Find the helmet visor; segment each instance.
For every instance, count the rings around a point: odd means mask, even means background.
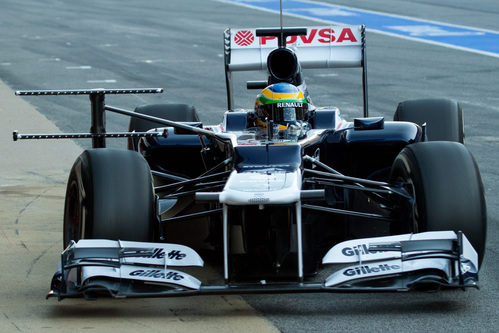
[[[303,119],[307,105],[306,103],[298,102],[280,102],[278,103],[274,103],[267,106],[271,106],[271,112],[272,118],[275,122],[282,123],[287,123],[294,122],[297,120],[303,120]]]

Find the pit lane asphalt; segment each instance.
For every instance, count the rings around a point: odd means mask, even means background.
[[[240,329],[250,332],[277,332],[276,328],[253,309],[239,296],[223,296],[171,299],[132,299],[122,300],[100,299],[97,303],[80,299],[68,299],[61,303],[54,299],[44,300],[50,285],[50,276],[55,272],[62,245],[62,219],[66,181],[69,170],[82,148],[71,141],[59,141],[46,144],[38,142],[24,142],[14,145],[9,132],[21,120],[25,129],[49,132],[59,132],[58,128],[26,102],[15,96],[13,91],[0,81],[0,149],[3,157],[0,163],[0,332],[67,332],[82,331],[113,332],[137,332],[143,330],[150,332],[164,332],[165,328],[170,332],[233,332]],[[208,267],[202,274],[202,279],[216,277],[217,273]]]
[[[14,89],[28,89],[164,87],[167,93],[161,95],[112,96],[107,99],[109,104],[129,108],[139,104],[166,102],[187,102],[196,106],[204,123],[217,123],[221,118],[225,103],[222,49],[222,32],[225,27],[277,26],[279,21],[276,15],[211,1],[175,0],[135,4],[129,1],[88,1],[79,3],[23,1],[3,1],[0,17],[3,26],[0,32],[0,79]],[[481,274],[481,290],[457,291],[434,294],[380,294],[340,295],[328,294],[245,296],[246,301],[283,331],[430,331],[495,331],[498,327],[499,266],[496,257],[499,252],[498,223],[499,201],[496,193],[499,183],[498,162],[499,87],[499,59],[375,34],[367,33],[370,113],[391,118],[398,102],[412,98],[445,97],[460,101],[464,109],[466,144],[478,161],[485,187],[489,220],[487,250]],[[61,150],[37,162],[17,152],[24,143],[8,142],[11,130],[37,131],[36,124],[27,124],[25,119],[13,116],[6,127],[3,119],[6,106],[2,104],[2,150],[9,157],[1,161],[2,175],[9,175],[8,181],[26,192],[24,205],[45,192],[55,202],[60,222],[65,176],[79,148],[75,146],[68,151]],[[439,1],[437,5],[430,1],[402,1],[386,0],[381,3],[369,1],[325,1],[349,6],[499,31],[499,5],[492,1]],[[48,308],[35,312],[29,306],[13,320],[7,306],[20,295],[31,302],[42,297],[53,270],[57,245],[49,251],[40,242],[33,245],[31,261],[19,260],[19,266],[25,265],[24,275],[33,261],[38,283],[19,293],[33,277],[10,284],[2,282],[3,315],[1,328],[15,330],[12,320],[22,331],[34,326],[22,326],[22,318],[35,319],[46,314],[51,320],[35,322],[47,326],[62,322],[74,323],[79,310],[73,304],[74,315],[63,315],[64,302],[51,312],[52,302],[38,301],[35,305]],[[360,71],[355,70],[306,71],[305,76],[316,105],[338,105],[348,119],[360,115],[361,98]],[[63,131],[85,132],[89,127],[89,103],[86,97],[30,97],[25,99]],[[103,325],[115,313],[123,322],[134,310],[122,304],[100,301],[78,303],[90,320]],[[180,299],[175,311],[187,320],[208,320],[215,313],[204,308],[193,308],[198,301]],[[21,235],[40,236],[50,244],[61,238],[61,223],[27,227]],[[2,249],[11,256],[23,250],[23,238],[16,236],[14,226],[5,227],[6,221],[2,221],[2,227],[10,241],[2,239]],[[26,221],[46,221],[48,209],[35,201]],[[108,115],[109,130],[125,130],[128,121],[124,116]],[[239,89],[236,96],[240,106],[251,107],[254,93]],[[285,25],[321,25],[307,20],[285,17]],[[148,315],[141,309],[143,324],[163,314],[156,309]],[[24,206],[13,203],[10,207],[2,206],[2,213],[9,211],[20,212]],[[43,154],[49,144],[45,142],[32,142],[33,146]],[[14,260],[2,261],[1,268],[14,266]],[[30,191],[25,190],[31,183],[41,187]],[[6,189],[2,187],[2,203],[7,199]],[[261,75],[249,75],[247,79],[263,79]],[[86,327],[83,321],[78,323],[80,330]],[[62,161],[54,167],[55,156]],[[251,316],[243,316],[241,320],[248,321]],[[146,308],[154,305],[138,303]],[[112,146],[124,146],[121,141]],[[217,328],[207,325],[206,330]]]

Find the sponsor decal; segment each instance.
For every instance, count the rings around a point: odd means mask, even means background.
[[[369,248],[367,244],[361,244],[356,246],[350,247],[346,247],[341,250],[342,254],[346,256],[355,256],[371,254],[382,252],[385,252],[383,251],[377,251],[369,250]]]
[[[179,281],[185,278],[178,272],[171,271],[167,271],[166,274],[164,271],[157,269],[152,269],[148,270],[136,270],[129,273],[130,276],[137,276],[151,278]]]
[[[461,263],[461,273],[463,274],[471,270],[471,266],[467,263]]]
[[[248,30],[242,30],[237,32],[234,38],[235,43],[240,46],[248,46],[252,44],[254,40],[254,36],[252,32]]]
[[[345,27],[340,30],[336,30],[331,28],[321,28],[323,29],[314,28],[309,30],[308,35],[304,36],[290,36],[286,39],[287,44],[291,44],[295,43],[299,40],[304,44],[311,44],[317,42],[322,44],[337,43],[357,43],[358,41],[353,32],[351,28]],[[260,41],[261,45],[266,45],[268,41],[276,39],[276,37],[260,37]],[[237,45],[241,45],[236,42]],[[247,44],[246,46],[251,44]]]
[[[156,248],[152,251],[154,252],[150,255],[141,255],[136,257],[138,257],[156,259],[164,259],[166,255],[168,259],[180,260],[186,257],[186,254],[178,250],[172,250],[166,254],[166,253],[163,248]]]
[[[253,195],[254,197],[248,199],[248,203],[253,204],[262,204],[266,203],[270,201],[270,198],[266,197],[264,193],[254,193]]]
[[[469,260],[462,258],[463,261],[461,261],[461,273],[464,274],[469,272],[474,273],[476,273],[476,269],[473,263]]]
[[[348,277],[366,275],[374,273],[385,272],[390,272],[395,270],[399,270],[401,267],[398,265],[380,264],[376,266],[363,265],[349,268],[344,271],[343,270],[343,275],[348,276]]]
[[[277,103],[277,107],[280,108],[287,108],[302,107],[303,105],[303,103],[299,102],[283,102],[281,103]]]
[[[185,255],[187,254],[182,253],[178,250],[173,250],[168,253],[168,258],[171,259],[180,260],[187,256]]]

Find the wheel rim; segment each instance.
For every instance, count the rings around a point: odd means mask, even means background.
[[[407,222],[408,230],[402,229],[402,232],[417,233],[421,231],[419,225],[420,218],[419,213],[418,204],[415,186],[411,178],[409,177],[404,177],[400,176],[396,178],[396,182],[404,184],[403,187],[412,197],[412,202],[411,209],[409,213],[409,219]]]
[[[82,217],[85,211],[82,203],[80,203],[80,199],[78,189],[76,182],[74,182],[70,185],[70,189],[68,192],[66,200],[68,201],[65,210],[64,237],[65,245],[66,247],[71,240],[77,241],[82,238],[84,228],[83,226],[84,220]]]
[[[412,196],[413,200],[412,205],[412,209],[410,218],[410,223],[409,225],[412,233],[416,233],[420,232],[419,227],[419,222],[418,222],[420,218],[419,213],[417,197],[414,184],[410,178],[406,180],[407,185],[406,186],[408,191]]]

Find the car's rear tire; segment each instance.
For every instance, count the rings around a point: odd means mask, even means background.
[[[486,237],[486,223],[487,219],[483,185],[477,165],[471,154],[464,145],[454,142],[424,142],[410,145],[402,150],[393,163],[390,178],[392,182],[404,182],[414,197],[415,210],[405,215],[409,218],[391,232],[398,233],[449,230],[462,231],[470,241],[478,254],[480,266],[484,256]]]
[[[71,170],[67,186],[64,214],[64,246],[68,245],[71,240],[88,239],[105,239],[139,241],[153,241],[157,224],[154,203],[154,196],[150,170],[148,164],[141,155],[132,151],[100,148],[85,151],[77,158]]]
[[[419,125],[427,124],[427,135],[428,141],[452,141],[464,143],[463,116],[460,104],[455,101],[444,99],[423,99],[419,100],[413,100],[400,102],[394,115],[394,121],[407,121],[415,123]]]
[[[186,122],[198,122],[199,118],[194,107],[184,104],[155,104],[151,105],[146,105],[135,108],[135,112],[173,121]],[[129,131],[143,132],[156,127],[162,127],[162,125],[155,122],[132,117],[129,124]],[[137,151],[138,143],[138,138],[129,138],[128,143],[128,149]]]

